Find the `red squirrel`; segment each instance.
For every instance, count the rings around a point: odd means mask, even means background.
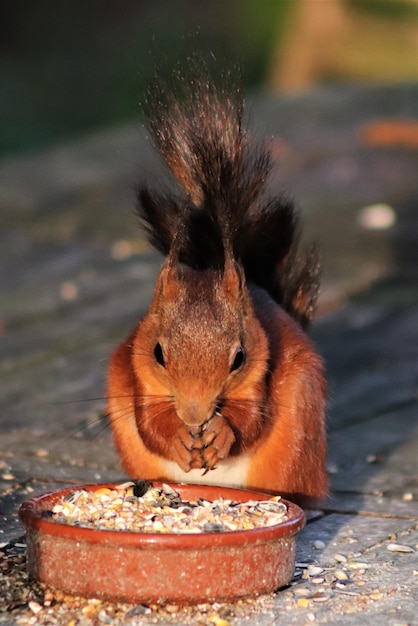
[[[282,494],[302,504],[323,497],[327,492],[325,415],[326,387],[322,361],[306,333],[314,311],[318,287],[318,262],[314,252],[301,257],[298,251],[298,219],[291,200],[265,196],[266,181],[273,165],[267,141],[252,143],[243,120],[244,106],[241,90],[227,79],[219,88],[206,78],[179,79],[176,91],[163,82],[155,81],[148,95],[146,107],[149,134],[177,184],[173,191],[154,191],[145,186],[138,190],[138,211],[152,245],[166,256],[148,312],[112,355],[108,378],[108,408],[114,439],[125,470],[131,478],[213,484],[256,489]]]

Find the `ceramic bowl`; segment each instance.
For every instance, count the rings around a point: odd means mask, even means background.
[[[218,600],[228,600],[270,592],[286,585],[292,577],[294,569],[296,536],[306,523],[303,511],[293,503],[283,500],[288,508],[287,519],[280,524],[251,530],[196,534],[154,534],[90,529],[56,523],[41,515],[43,511],[49,510],[70,492],[80,488],[89,490],[104,487],[114,488],[115,484],[79,486],[61,490],[30,499],[22,504],[19,514],[26,531],[28,568],[30,576],[46,584],[60,589],[70,594],[121,600],[134,603],[174,602],[187,604]],[[201,497],[210,501],[221,497],[239,502],[268,499],[270,495],[261,492],[202,485],[170,484],[187,501]]]

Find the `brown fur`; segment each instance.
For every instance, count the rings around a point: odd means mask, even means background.
[[[139,193],[141,215],[154,245],[169,257],[159,275],[150,308],[133,333],[121,344],[112,357],[108,385],[108,407],[116,444],[126,472],[136,478],[173,480],[173,466],[187,473],[199,469],[206,474],[218,467],[226,467],[222,480],[228,482],[228,471],[246,466],[245,473],[237,479],[240,485],[283,493],[296,499],[317,498],[326,494],[325,455],[325,385],[321,360],[304,331],[312,316],[317,289],[317,261],[312,255],[299,263],[297,249],[297,221],[291,202],[278,199],[262,200],[262,190],[272,163],[265,144],[252,149],[242,122],[241,93],[194,80],[194,91],[183,91],[181,103],[161,84],[150,98],[150,128],[156,143],[182,190],[169,197],[143,188]]]

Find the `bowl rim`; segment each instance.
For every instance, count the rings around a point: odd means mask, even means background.
[[[143,547],[149,549],[171,548],[192,549],[225,545],[229,546],[272,541],[295,535],[305,526],[306,518],[302,509],[294,503],[282,498],[288,510],[288,518],[282,522],[273,526],[224,532],[186,533],[144,533],[119,530],[97,529],[74,526],[53,521],[41,516],[42,512],[49,509],[67,494],[80,489],[91,491],[101,488],[114,488],[125,482],[113,482],[109,483],[88,483],[65,488],[43,494],[24,501],[19,509],[19,517],[26,530],[33,530],[49,536],[76,541],[84,541],[89,543],[116,544],[122,547]],[[262,500],[272,498],[274,494],[255,490],[200,484],[152,481],[153,486],[158,488],[165,484],[180,492],[195,491],[204,492],[200,497],[207,499],[221,497],[244,502],[251,499]]]

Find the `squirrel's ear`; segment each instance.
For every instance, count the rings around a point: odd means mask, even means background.
[[[243,270],[237,262],[232,259],[227,259],[224,269],[223,276],[223,286],[226,294],[233,302],[239,299],[245,287],[245,278]]]
[[[177,298],[178,294],[179,274],[177,264],[173,262],[169,259],[162,268],[157,279],[157,287],[156,291],[163,296],[165,300],[169,301]]]

